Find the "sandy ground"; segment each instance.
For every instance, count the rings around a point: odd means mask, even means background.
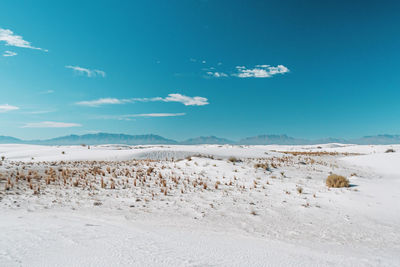
[[[88,147],[82,146],[59,146],[0,145],[0,155],[5,157],[0,166],[0,266],[228,266],[400,266],[400,260],[400,174],[400,146],[369,146],[330,144],[310,146],[225,146],[214,145],[192,146],[123,146],[109,145]],[[326,188],[325,179],[331,173],[343,175],[350,180],[350,188]],[[389,148],[395,149],[395,153],[384,153]]]

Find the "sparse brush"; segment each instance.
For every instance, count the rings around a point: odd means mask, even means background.
[[[303,188],[299,186],[298,188],[297,186],[297,192],[300,194],[304,193],[303,192]]]
[[[343,176],[334,174],[330,174],[326,180],[326,185],[329,187],[338,188],[345,187],[349,187],[349,180]]]
[[[266,163],[256,163],[254,166],[254,168],[259,169],[257,168],[261,168],[268,171],[269,169],[269,165],[266,161]]]
[[[114,180],[111,180],[111,183],[110,187],[111,189],[115,189],[115,184]]]
[[[235,157],[232,156],[228,158],[228,162],[234,163],[239,162],[241,161]]]
[[[149,167],[147,170],[147,175],[149,175],[153,172],[154,168],[153,167]]]

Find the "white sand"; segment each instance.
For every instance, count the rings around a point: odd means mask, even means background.
[[[318,146],[144,146],[136,147],[111,145],[87,147],[77,146],[62,146],[0,145],[0,156],[7,157],[0,167],[0,180],[0,266],[246,266],[400,266],[400,185],[400,146],[368,146],[329,144]],[[95,164],[105,170],[108,165],[117,170],[116,189],[109,189],[111,176],[106,172],[107,189],[99,188],[101,176],[93,177],[95,187],[90,190],[82,185],[75,187],[71,185],[42,184],[40,194],[35,196],[25,181],[20,181],[12,189],[4,191],[5,185],[12,172],[48,169],[50,164],[41,161],[65,161],[49,167],[73,168],[74,164],[66,161],[110,160]],[[328,189],[323,182],[331,171],[348,177],[353,187],[340,189]],[[133,186],[133,177],[124,177],[125,169],[145,170],[150,166],[155,168],[143,185]],[[366,154],[351,156],[291,156],[278,151],[317,151]],[[207,182],[208,188],[188,184],[185,190],[182,183],[173,188],[172,177]],[[160,173],[171,188],[166,196],[160,192],[160,188],[153,182]],[[254,163],[267,161],[279,165],[269,171],[254,168]],[[159,161],[148,163],[141,162],[135,167],[129,162],[118,161],[144,158],[158,159]],[[214,159],[202,157],[194,157],[173,162],[164,158],[181,159],[194,154],[213,155]],[[243,161],[234,164],[226,160],[232,155]],[[84,163],[75,163],[77,169],[88,168]],[[389,148],[393,148],[396,153],[383,153]],[[303,189],[302,195],[297,192],[298,186]],[[217,181],[221,183],[217,189],[213,188]]]

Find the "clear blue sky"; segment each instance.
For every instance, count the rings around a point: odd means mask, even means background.
[[[400,134],[400,6],[397,1],[123,1],[26,1],[1,0],[0,35],[0,134],[29,139],[53,137],[72,133],[81,134],[101,131],[115,133],[141,134],[152,133],[179,140],[196,136],[215,135],[234,139],[261,134],[285,133],[292,136],[307,138],[338,137],[347,138],[385,133]]]

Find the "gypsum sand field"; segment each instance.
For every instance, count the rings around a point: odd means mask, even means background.
[[[397,168],[388,172],[399,158],[399,153],[384,153],[386,146],[266,146],[248,147],[226,146],[147,146],[141,147],[99,146],[89,149],[82,147],[50,147],[11,145],[2,145],[0,151],[5,157],[0,167],[0,209],[2,216],[0,224],[0,266],[103,265],[176,265],[180,266],[209,265],[240,266],[244,265],[273,266],[280,265],[303,266],[317,265],[358,266],[396,266],[400,263],[399,248],[399,182]],[[350,188],[328,188],[324,181],[333,172],[350,179]],[[100,161],[112,157],[120,160]],[[128,159],[145,157],[154,159]]]

